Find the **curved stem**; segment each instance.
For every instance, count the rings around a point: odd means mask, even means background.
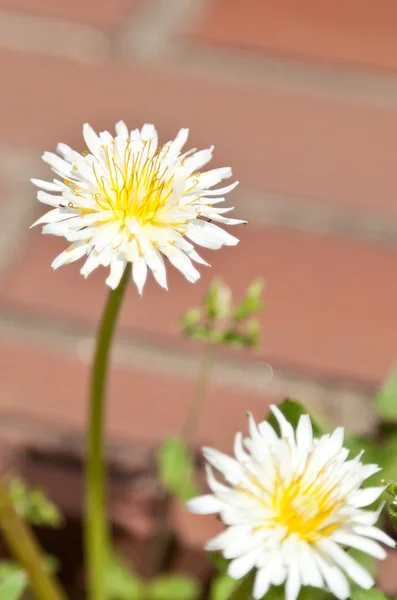
[[[108,537],[109,537],[107,520],[105,514],[105,469],[103,448],[105,413],[105,390],[110,347],[115,326],[129,278],[130,271],[127,267],[118,287],[110,292],[99,329],[93,366],[92,370],[89,415],[88,451],[86,462],[85,546],[88,581],[88,597],[92,600],[105,600],[104,574],[107,555]]]
[[[10,552],[26,572],[28,576],[30,585],[37,600],[67,600],[66,595],[55,578],[45,570],[43,554],[33,533],[17,513],[9,493],[7,483],[0,477],[0,527],[6,544]]]
[[[198,376],[196,385],[192,399],[190,403],[183,431],[183,438],[187,445],[191,444],[194,440],[198,425],[200,415],[207,393],[213,368],[216,351],[215,345],[209,343],[203,355]]]

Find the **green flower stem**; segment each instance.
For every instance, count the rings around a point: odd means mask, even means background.
[[[18,562],[25,571],[28,576],[30,585],[37,600],[68,600],[60,585],[54,577],[46,570],[42,551],[32,531],[19,516],[16,511],[8,490],[8,486],[4,480],[0,477],[0,528],[6,544],[11,554]]]
[[[92,372],[89,413],[88,452],[86,463],[85,546],[88,581],[88,599],[93,600],[106,600],[104,581],[104,574],[107,556],[109,538],[108,525],[105,513],[105,468],[103,447],[105,414],[105,391],[110,347],[115,326],[130,275],[130,269],[126,268],[119,285],[116,289],[110,291],[108,299],[99,329]]]
[[[194,393],[188,409],[188,412],[183,430],[183,438],[187,445],[190,445],[194,440],[198,425],[199,418],[202,410],[207,393],[214,365],[216,352],[216,348],[214,344],[207,344],[207,348],[203,354],[198,377]]]

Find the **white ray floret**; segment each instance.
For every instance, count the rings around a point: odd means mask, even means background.
[[[256,568],[253,596],[256,600],[262,598],[272,585],[285,584],[285,600],[296,600],[302,585],[327,589],[337,598],[344,600],[350,596],[349,579],[366,590],[374,585],[373,577],[345,551],[351,546],[378,559],[385,559],[386,553],[381,543],[392,547],[396,545],[388,535],[375,526],[379,516],[379,511],[362,510],[379,498],[385,487],[361,488],[363,482],[381,469],[376,465],[363,465],[360,455],[351,460],[348,450],[343,447],[343,429],[339,428],[331,433],[314,440],[310,418],[306,415],[301,416],[296,432],[277,407],[273,406],[272,410],[280,427],[280,438],[268,422],[257,423],[249,416],[250,436],[245,439],[238,433],[235,439],[235,459],[209,447],[203,450],[207,463],[208,483],[212,493],[191,500],[187,505],[191,511],[200,514],[219,513],[227,529],[206,544],[206,549],[219,552],[230,561],[228,571],[231,578],[240,579]],[[213,468],[221,474],[222,482],[215,477]]]
[[[82,129],[88,152],[80,154],[65,144],[58,144],[58,155],[48,152],[43,153],[43,160],[50,165],[57,177],[51,182],[33,179],[33,183],[40,188],[37,195],[39,201],[53,208],[33,224],[43,224],[43,233],[65,237],[72,244],[52,262],[53,269],[87,256],[81,272],[86,277],[100,265],[111,268],[106,282],[112,289],[117,287],[128,263],[131,263],[132,277],[141,295],[149,268],[162,288],[168,288],[164,256],[192,283],[201,276],[191,261],[207,265],[194,248],[193,243],[206,248],[218,249],[225,245],[234,246],[239,241],[216,224],[232,225],[246,222],[226,216],[233,208],[220,208],[214,205],[224,201],[224,195],[233,190],[238,182],[224,187],[212,188],[231,176],[232,170],[228,167],[199,172],[212,158],[213,147],[199,151],[193,150],[181,153],[188,136],[188,129],[181,129],[174,140],[159,147],[157,131],[153,125],[147,124],[130,132],[122,121],[116,124],[115,138],[107,131],[98,134],[86,123]]]

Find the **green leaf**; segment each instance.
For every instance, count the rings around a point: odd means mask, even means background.
[[[27,585],[27,576],[23,571],[19,570],[19,571],[12,573],[7,577],[0,583],[0,596],[1,600],[19,600],[21,597]]]
[[[377,394],[375,400],[376,407],[380,415],[385,419],[393,421],[397,421],[397,369],[395,369],[387,379]]]
[[[165,441],[159,450],[157,458],[159,475],[161,481],[167,490],[180,500],[184,502],[195,496],[199,495],[199,490],[193,482],[194,472],[194,463],[185,443],[180,439],[176,438],[172,438]]]
[[[181,325],[182,329],[186,329],[190,327],[199,323],[201,317],[201,313],[200,309],[190,309],[185,313],[181,319]]]
[[[236,321],[240,321],[262,310],[265,307],[261,298],[264,286],[263,282],[261,280],[257,280],[250,285],[247,290],[244,298],[242,302],[235,308],[234,318]]]
[[[205,306],[207,315],[210,320],[223,319],[228,317],[231,309],[232,295],[231,289],[220,279],[214,279],[211,283],[207,294],[205,298]]]
[[[111,553],[105,568],[105,588],[107,600],[141,600],[146,597],[145,592],[145,583],[132,573],[124,563],[121,558]]]
[[[207,556],[209,560],[216,569],[221,573],[226,573],[230,560],[225,559],[219,552],[209,552],[208,551]]]
[[[252,600],[252,590],[256,574],[256,570],[252,570],[243,580],[238,581],[238,585],[232,592],[230,596],[229,595],[230,600]]]
[[[368,590],[356,589],[351,595],[351,600],[387,600],[387,597],[380,590],[374,589]]]
[[[201,592],[200,587],[194,579],[184,575],[165,575],[155,579],[150,585],[149,583],[148,594],[150,600],[195,600],[199,597]]]
[[[228,600],[233,591],[235,590],[238,585],[238,581],[233,579],[225,573],[223,573],[213,578],[211,584],[209,596],[209,600]]]
[[[38,488],[29,490],[19,478],[12,478],[9,483],[9,491],[16,510],[21,517],[33,525],[46,526],[57,528],[63,525],[63,517],[59,510],[47,497],[44,490]]]
[[[301,416],[307,414],[307,410],[298,402],[290,399],[286,399],[280,404],[278,406],[279,409],[286,418],[291,425],[296,430],[300,417]],[[280,433],[278,422],[273,413],[270,413],[267,420],[272,426],[276,432]],[[312,425],[314,437],[318,437],[324,433],[318,424],[310,417]]]
[[[382,479],[393,482],[397,481],[397,463],[396,459],[397,453],[397,433],[395,433],[386,440],[384,444],[378,451],[377,456],[374,460],[383,469],[380,475]]]

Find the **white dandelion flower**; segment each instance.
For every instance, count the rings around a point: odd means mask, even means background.
[[[272,406],[272,410],[280,426],[281,438],[267,422],[257,423],[249,416],[250,436],[246,440],[238,433],[235,439],[235,459],[213,449],[205,448],[204,452],[207,462],[208,483],[213,493],[190,500],[188,506],[191,511],[200,514],[218,513],[228,529],[207,543],[206,550],[222,552],[224,557],[230,559],[228,574],[238,580],[256,568],[253,592],[254,599],[261,599],[272,585],[285,584],[285,600],[296,600],[302,585],[327,589],[340,600],[350,596],[349,579],[367,590],[375,584],[372,576],[345,551],[349,548],[355,548],[378,559],[385,559],[386,553],[379,542],[394,547],[395,543],[388,535],[375,526],[381,511],[362,510],[379,498],[385,487],[368,487],[360,490],[363,481],[380,470],[377,465],[363,465],[361,455],[348,460],[349,451],[343,447],[343,429],[339,428],[331,433],[314,440],[310,419],[307,415],[301,416],[296,432],[277,407]],[[211,466],[222,474],[223,483],[215,478]]]
[[[232,175],[230,167],[219,168],[204,172],[199,171],[212,159],[213,147],[199,151],[193,150],[180,154],[188,138],[188,129],[181,129],[175,139],[158,148],[158,133],[153,125],[146,124],[139,130],[129,131],[123,122],[117,122],[115,138],[107,131],[98,134],[86,123],[82,129],[89,152],[80,154],[65,144],[59,144],[57,150],[61,156],[48,152],[43,153],[43,160],[50,165],[58,177],[51,182],[33,179],[33,183],[41,188],[37,195],[39,201],[54,208],[33,224],[44,224],[43,233],[65,237],[72,244],[51,263],[54,269],[88,255],[80,272],[86,277],[100,265],[110,266],[110,275],[105,282],[112,288],[116,288],[128,263],[132,263],[132,277],[141,295],[146,280],[148,267],[159,284],[168,289],[163,255],[192,283],[201,276],[191,261],[207,265],[194,248],[193,243],[211,249],[218,249],[224,245],[234,246],[239,240],[214,223],[231,225],[245,222],[225,216],[233,208],[221,208],[217,205],[225,200],[224,195],[234,189],[238,182],[225,187],[211,188]]]

